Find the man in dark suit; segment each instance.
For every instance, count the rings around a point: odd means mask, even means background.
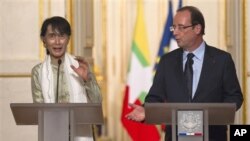
[[[206,44],[203,38],[205,31],[205,22],[202,14],[196,7],[190,6],[186,6],[177,10],[173,24],[170,28],[174,35],[178,45],[180,48],[168,53],[162,57],[155,75],[152,87],[150,89],[148,94],[145,99],[145,102],[153,102],[157,103],[161,102],[182,103],[186,103],[190,102],[197,103],[235,103],[238,110],[241,106],[243,101],[243,97],[236,73],[235,65],[230,54],[226,52],[210,46]],[[227,141],[227,126],[209,126],[209,141]],[[133,111],[127,115],[128,119],[140,122],[145,119],[145,112],[142,106],[131,104]],[[171,141],[171,131],[170,127],[167,127],[165,138],[166,141]]]

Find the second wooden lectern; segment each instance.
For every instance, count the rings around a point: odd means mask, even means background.
[[[38,125],[38,141],[75,141],[79,137],[84,136],[87,134],[91,134],[91,126],[94,124],[103,124],[103,118],[102,107],[101,103],[70,103],[64,104],[58,103],[60,104],[48,103],[11,103],[10,106],[17,125]]]
[[[178,140],[179,141],[208,141],[209,134],[208,125],[224,125],[233,124],[236,110],[236,105],[232,103],[145,103],[144,108],[145,106],[145,122],[151,124],[161,124],[172,125],[172,140],[174,141]]]

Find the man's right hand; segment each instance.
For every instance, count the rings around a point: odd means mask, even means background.
[[[126,115],[126,117],[127,119],[139,122],[141,122],[145,120],[145,111],[144,107],[139,105],[133,104],[129,104],[129,107],[130,105],[133,109],[133,111]]]

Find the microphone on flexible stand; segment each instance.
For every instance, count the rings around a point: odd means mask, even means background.
[[[57,77],[57,83],[56,96],[56,103],[58,103],[58,97],[59,93],[58,95],[59,85],[59,79],[60,69],[61,61],[62,63],[61,59],[58,60],[58,64]]]

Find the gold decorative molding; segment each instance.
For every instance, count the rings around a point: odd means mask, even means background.
[[[39,0],[39,29],[42,25],[42,24],[44,17],[44,0]],[[44,47],[43,48],[43,44],[40,40],[39,43],[39,58],[42,60],[44,58],[45,54]]]
[[[31,77],[31,74],[29,73],[2,73],[1,75],[0,73],[0,78],[11,78],[24,77]]]
[[[107,59],[107,34],[108,36],[107,27],[107,0],[103,0],[101,4],[101,10],[102,8],[101,16],[102,20],[101,27],[102,25],[102,30],[101,34],[103,38],[102,41],[102,51],[103,53],[102,58],[103,66],[108,66]],[[107,78],[107,69],[103,69],[102,72],[101,77],[100,77],[103,83],[102,84],[102,94],[104,95],[103,106],[104,104],[103,112],[105,120],[107,120],[107,116],[108,102],[108,98],[107,93],[108,89]]]
[[[242,39],[242,67],[243,65],[242,72],[242,87],[243,97],[245,97],[247,97],[248,90],[247,85],[247,77],[249,74],[250,73],[246,70],[248,69],[247,64],[247,34],[248,24],[246,18],[247,20],[247,1],[245,0],[243,0],[242,7]],[[247,116],[247,103],[249,102],[246,98],[244,99],[243,108],[243,124],[246,124],[247,122],[248,117]]]
[[[73,31],[75,30],[74,23],[74,18],[73,13],[74,15],[72,8],[73,10],[74,6],[72,0],[66,0],[66,17],[69,22],[71,26],[71,30]],[[74,43],[72,39],[74,38],[74,34],[71,34],[71,38],[69,42],[69,44],[67,50],[71,55],[74,51]]]

